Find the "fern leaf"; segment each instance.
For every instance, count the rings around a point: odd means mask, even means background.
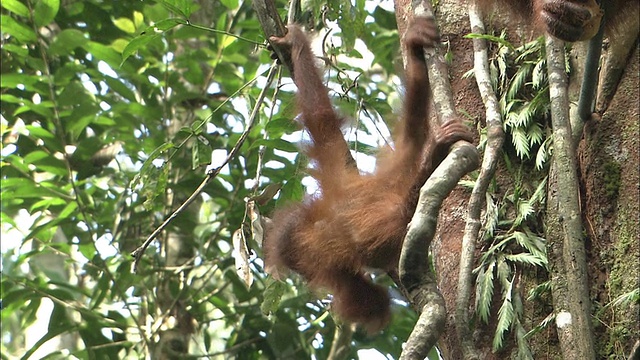
[[[549,159],[550,158],[549,147],[551,139],[551,137],[547,137],[540,147],[537,152],[535,161],[535,165],[537,170],[542,170],[542,169]]]
[[[607,307],[611,306],[614,307],[629,306],[636,303],[640,300],[640,289],[637,288],[633,290],[623,294],[619,296],[610,303],[605,306]]]
[[[507,98],[508,100],[516,98],[518,94],[523,90],[527,81],[530,77],[532,69],[531,64],[525,64],[519,68],[512,80],[507,94]]]
[[[543,58],[535,64],[532,73],[532,85],[534,90],[539,90],[544,87],[548,84],[547,75],[546,63],[546,59]]]
[[[514,221],[514,226],[518,226],[524,221],[532,214],[534,213],[534,208],[530,202],[526,200],[518,202],[518,209],[516,218]]]
[[[540,332],[552,325],[555,320],[555,313],[550,313],[546,318],[541,321],[539,325],[538,325],[532,329],[526,334],[524,335],[524,339],[527,339]]]
[[[526,132],[521,128],[517,127],[513,129],[511,134],[512,136],[512,142],[515,148],[517,156],[523,159],[529,157],[529,153],[530,147],[527,137]]]
[[[482,269],[477,278],[476,301],[476,311],[481,321],[488,323],[490,313],[491,303],[493,297],[494,285],[494,274],[495,262],[491,261],[487,266],[486,270]]]
[[[469,70],[462,75],[462,79],[466,79],[473,78],[475,75],[474,69],[470,69],[472,70]]]
[[[546,265],[547,261],[546,249],[540,243],[539,238],[530,233],[515,231],[512,236],[521,247],[525,249],[531,254],[536,257],[540,259],[541,263]]]
[[[545,86],[544,88],[534,94],[536,95],[531,100],[529,104],[531,113],[532,111],[532,116],[538,116],[547,112],[549,108],[550,104],[549,94],[548,90],[548,86]]]
[[[543,142],[544,136],[545,135],[539,123],[535,122],[532,122],[529,126],[527,130],[527,132],[529,139],[530,144],[540,144]]]
[[[548,177],[545,177],[538,185],[535,190],[533,194],[529,200],[532,204],[541,204],[541,206],[543,201],[546,197],[546,186]]]
[[[499,219],[499,211],[497,206],[494,201],[492,196],[487,192],[485,197],[486,199],[485,225],[485,234],[490,237],[494,237],[494,232],[497,226]]]
[[[518,354],[517,359],[522,360],[533,360],[534,358],[525,337],[526,335],[525,330],[518,318],[516,318],[515,324],[516,341],[518,350]]]
[[[504,300],[498,312],[498,322],[493,341],[493,351],[497,351],[501,349],[503,344],[504,336],[505,332],[510,328],[514,320],[514,316],[513,305],[511,299],[512,281],[508,287],[505,290],[505,295]]]
[[[539,298],[544,294],[549,294],[551,290],[551,282],[548,280],[538,285],[530,290],[529,290],[527,298],[528,301],[532,301]]]
[[[498,280],[502,286],[505,290],[509,285],[511,281],[512,275],[512,270],[509,264],[505,260],[504,256],[500,256],[497,261],[496,271]]]
[[[536,113],[535,107],[533,106],[531,102],[527,102],[520,110],[519,114],[517,119],[516,126],[524,128],[528,127],[533,121],[533,119]]]
[[[537,256],[529,253],[519,253],[521,254],[507,255],[505,257],[506,259],[511,261],[517,263],[536,266],[545,267],[547,263],[546,259]]]

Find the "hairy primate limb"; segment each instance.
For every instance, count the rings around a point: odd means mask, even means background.
[[[606,29],[610,32],[619,25],[626,11],[638,11],[638,0],[601,0],[602,6],[596,0],[475,0],[486,9],[491,5],[497,4],[506,7],[516,14],[521,15],[528,19],[537,27],[562,40],[571,42],[590,39],[596,34],[604,19]]]
[[[580,41],[589,39],[596,34],[602,21],[603,11],[595,0],[534,0],[534,6],[536,11],[536,15],[544,26],[548,33],[560,39],[567,41]]]
[[[379,156],[377,170],[372,174],[362,175],[345,164],[346,149],[335,145],[344,142],[340,128],[344,121],[334,111],[314,61],[307,38],[297,26],[290,26],[284,38],[271,37],[270,42],[291,47],[295,83],[298,87],[297,97],[304,127],[309,131],[312,141],[308,154],[315,163],[312,174],[319,183],[321,194],[300,204],[292,205],[276,211],[264,245],[265,262],[268,271],[280,275],[281,268],[288,268],[302,275],[311,287],[325,289],[334,294],[332,309],[344,320],[360,323],[369,331],[377,331],[386,325],[390,317],[389,297],[385,288],[373,284],[364,275],[364,267],[392,270],[396,268],[407,225],[415,209],[419,188],[447,154],[450,145],[460,140],[473,141],[469,129],[459,120],[449,121],[437,129],[430,128],[428,119],[430,98],[429,81],[423,53],[425,47],[435,47],[439,38],[433,18],[416,18],[409,27],[402,43],[408,48],[406,72],[406,95],[394,149]]]

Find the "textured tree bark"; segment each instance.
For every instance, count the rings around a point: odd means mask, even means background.
[[[427,357],[430,350],[437,342],[445,329],[447,314],[444,298],[438,289],[435,277],[431,270],[427,254],[436,229],[437,219],[443,200],[452,191],[463,176],[479,166],[479,155],[474,145],[462,141],[455,144],[450,153],[421,189],[417,208],[411,221],[404,242],[399,264],[399,274],[402,285],[405,289],[412,305],[420,315],[418,321],[405,345],[400,359],[423,359]],[[434,106],[434,116],[441,125],[457,116],[455,110],[448,69],[441,50],[427,50],[425,54]],[[415,16],[433,16],[431,5],[428,1],[416,0],[410,2],[399,0],[395,2],[399,33],[404,34],[408,21]]]
[[[554,151],[548,184],[547,203],[547,223],[546,232],[554,309],[556,316],[556,325],[564,359],[595,359],[591,321],[591,301],[589,297],[588,276],[581,212],[579,201],[579,184],[576,170],[577,166],[569,116],[568,78],[565,72],[565,43],[546,35],[547,62],[549,81]]]
[[[594,320],[596,359],[614,355],[629,356],[635,342],[640,336],[638,303],[612,305],[613,300],[640,287],[637,266],[640,255],[639,231],[640,197],[639,191],[640,177],[639,163],[640,147],[638,75],[640,71],[640,54],[637,47],[637,9],[629,12],[629,21],[624,22],[628,28],[613,39],[605,37],[603,53],[605,75],[601,74],[596,112],[602,116],[586,123],[578,154],[579,161],[575,168],[579,169],[581,218],[586,232],[585,247],[591,281],[589,285],[591,298],[602,310],[597,313],[598,321]],[[443,204],[436,233],[432,245],[439,289],[449,310],[447,328],[437,345],[445,359],[462,359],[461,344],[452,325],[452,311],[455,307],[459,269],[458,264],[462,250],[460,241],[464,228],[468,194],[456,189]],[[461,79],[461,75],[473,67],[472,62],[471,40],[461,38],[470,31],[466,3],[454,0],[440,0],[435,14],[444,40],[448,43],[454,66],[449,67],[456,107],[461,108],[473,118],[484,121],[484,110],[474,79]],[[497,354],[491,353],[491,341],[496,323],[483,324],[476,321],[472,326],[472,339],[483,359],[502,359],[517,351],[515,343],[507,343],[503,351]],[[561,353],[555,329],[550,327],[528,339],[536,359],[558,359]],[[518,23],[516,17],[492,13],[489,29],[507,29],[510,43],[518,44],[520,35],[526,42],[536,35],[526,24]],[[525,310],[530,318],[525,327],[527,331],[538,324],[550,310],[551,304],[525,304]],[[581,77],[571,78],[571,100],[575,99]],[[497,185],[508,184],[504,169],[498,166]],[[397,5],[398,28],[402,28],[401,20],[409,7]],[[568,59],[574,69],[584,61],[583,54]],[[477,106],[470,106],[475,98]]]

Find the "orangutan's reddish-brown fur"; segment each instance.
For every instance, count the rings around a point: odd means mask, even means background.
[[[298,88],[297,98],[303,124],[310,134],[312,142],[308,154],[314,162],[313,175],[319,184],[321,194],[300,204],[290,206],[276,211],[264,243],[265,262],[268,271],[277,276],[279,269],[288,268],[303,276],[312,288],[326,289],[333,294],[332,309],[344,320],[360,323],[369,331],[376,331],[384,327],[390,318],[389,297],[385,288],[373,284],[364,275],[363,268],[368,267],[389,270],[396,268],[407,226],[415,209],[419,188],[447,154],[450,145],[459,140],[473,140],[469,129],[458,120],[448,122],[436,130],[430,128],[428,119],[430,96],[430,87],[423,52],[425,47],[435,47],[438,41],[438,34],[433,19],[417,18],[409,27],[403,41],[408,51],[406,73],[406,96],[394,150],[386,152],[379,158],[376,171],[369,175],[360,175],[358,170],[348,165],[348,154],[340,127],[344,120],[334,112],[305,35],[297,26],[289,26],[286,37],[269,39],[273,43],[291,47],[294,80]]]
[[[637,12],[640,2],[636,0],[602,0],[602,7],[593,0],[476,0],[486,9],[495,4],[512,9],[513,13],[523,15],[526,19],[530,20],[540,29],[546,31],[557,38],[567,41],[577,41],[586,40],[594,36],[599,28],[601,22],[604,18],[606,28],[611,29],[616,25],[621,14],[628,11]]]

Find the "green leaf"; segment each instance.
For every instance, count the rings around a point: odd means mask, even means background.
[[[27,56],[29,51],[26,47],[22,45],[18,45],[9,43],[6,43],[2,45],[3,50],[5,50],[23,58]],[[5,74],[2,75],[5,76]]]
[[[237,9],[239,5],[239,1],[237,0],[221,0],[221,3],[226,7],[231,10],[233,10]]]
[[[0,15],[0,20],[1,28],[2,32],[14,37],[21,42],[26,43],[31,43],[36,41],[37,37],[34,31],[30,28],[24,24],[18,22],[10,16],[6,15]]]
[[[263,145],[267,147],[272,149],[276,149],[293,153],[297,153],[301,150],[295,144],[281,138],[276,139],[260,139],[252,143],[250,148],[253,149]]]
[[[135,53],[140,49],[144,47],[151,41],[163,35],[163,33],[177,26],[186,24],[185,20],[174,18],[166,19],[159,22],[152,26],[147,27],[142,33],[130,41],[124,49],[122,53],[122,57],[121,62],[124,63],[126,59]]]
[[[163,6],[164,6],[170,11],[176,13],[180,15],[185,19],[190,16],[192,11],[191,8],[192,1],[186,0],[162,0],[161,2]]]
[[[58,219],[63,220],[69,218],[71,218],[77,211],[78,207],[78,203],[76,201],[72,201],[67,204],[67,205],[57,216]]]
[[[50,119],[54,116],[51,107],[52,103],[48,101],[44,101],[39,104],[34,104],[33,102],[23,99],[24,105],[16,109],[13,115],[17,116],[23,113],[32,112],[41,116],[46,119]]]
[[[136,29],[136,27],[134,23],[131,19],[124,17],[112,20],[116,27],[125,32],[129,34],[131,34],[135,33]]]
[[[24,156],[23,161],[28,164],[36,162],[42,159],[49,159],[53,157],[48,153],[44,151],[40,150],[35,150],[37,151],[33,151],[28,154]]]
[[[300,201],[304,197],[305,191],[304,187],[301,182],[299,177],[291,179],[285,183],[282,187],[280,191],[280,196],[278,200],[278,205],[280,202],[284,203],[288,203],[292,201]]]
[[[43,140],[45,144],[49,149],[60,152],[64,151],[61,145],[56,137],[52,133],[45,129],[39,126],[35,126],[29,125],[27,128],[30,135],[37,139]]]
[[[285,117],[280,117],[282,118],[273,119],[266,124],[265,130],[269,134],[271,138],[277,138],[285,134],[290,134],[297,130],[301,127],[296,123],[290,119]]]
[[[511,255],[506,255],[505,258],[510,261],[522,264],[538,266],[542,267],[546,266],[546,260],[532,254],[524,253],[519,254]]]
[[[31,90],[34,85],[40,81],[40,77],[35,75],[30,75],[19,73],[9,73],[7,74],[3,74],[0,78],[0,86],[4,88],[16,88],[19,86],[24,86]]]
[[[547,262],[547,257],[544,239],[536,236],[528,232],[524,232],[516,231],[513,236],[519,245],[524,248],[539,259],[545,266]]]
[[[60,106],[67,107],[65,106],[74,107],[85,102],[93,102],[95,98],[89,92],[79,81],[73,81],[66,85],[60,94],[57,98],[58,104]]]
[[[3,0],[0,5],[9,11],[21,16],[25,17],[29,17],[29,12],[28,8],[24,4],[19,1],[15,0]],[[6,44],[3,44],[3,48],[4,46]]]
[[[21,360],[25,360],[29,359],[34,352],[38,350],[38,348],[48,341],[62,334],[67,332],[71,332],[75,327],[75,325],[67,323],[67,324],[59,326],[54,326],[53,328],[49,328],[47,333],[40,338],[22,357]]]
[[[542,170],[544,166],[547,162],[550,157],[550,155],[548,151],[549,144],[551,143],[551,137],[549,137],[545,139],[545,140],[537,151],[535,161],[535,165],[537,170]]]
[[[474,39],[483,39],[488,41],[497,43],[509,49],[514,49],[513,45],[503,37],[504,34],[499,37],[491,35],[474,33],[470,33],[470,34],[464,36],[465,38]]]
[[[517,98],[519,93],[523,91],[526,81],[530,78],[530,74],[532,70],[531,64],[525,64],[519,68],[510,84],[509,90],[507,94],[507,98],[508,100]]]
[[[535,64],[532,74],[532,84],[535,89],[541,89],[547,85],[548,85],[547,72],[546,63],[546,59],[542,59]]]
[[[127,100],[133,102],[137,101],[137,100],[133,91],[118,79],[109,76],[105,76],[104,80],[108,85],[110,90],[117,93]]]
[[[512,138],[512,142],[516,150],[517,155],[522,159],[527,158],[531,155],[529,153],[530,147],[529,142],[527,138],[527,135],[524,129],[519,127],[515,127],[511,132]]]
[[[30,207],[30,212],[33,213],[42,209],[45,210],[53,206],[58,206],[66,204],[66,201],[62,199],[58,198],[47,198],[37,202]]]
[[[281,281],[277,280],[276,281],[273,277],[269,277],[265,280],[266,284],[264,292],[264,299],[260,307],[263,314],[267,315],[272,314],[276,312],[279,306],[282,297],[284,293],[287,288],[286,284]]]
[[[144,178],[148,176],[150,171],[152,171],[152,167],[155,168],[155,165],[153,165],[153,161],[160,157],[164,152],[174,147],[174,143],[168,142],[163,144],[155,149],[153,151],[145,161],[139,173],[135,176],[130,185],[131,188],[135,188],[140,182]]]
[[[41,27],[49,24],[53,21],[59,10],[60,3],[59,0],[40,0],[35,3],[34,13],[34,17],[36,26]]]
[[[492,261],[487,265],[486,270],[482,267],[477,277],[476,311],[481,320],[487,323],[490,315],[491,304],[493,299],[494,285],[494,272],[495,262]]]
[[[49,48],[50,54],[59,55],[65,55],[77,48],[85,46],[89,40],[84,33],[76,29],[65,29],[58,34],[54,39],[52,43]]]
[[[533,206],[529,201],[523,200],[518,203],[518,209],[514,223],[515,226],[519,226],[521,223],[529,218],[529,216],[533,214],[535,210]]]
[[[36,167],[36,169],[42,171],[47,172],[51,174],[60,176],[64,176],[68,175],[68,172],[65,163],[61,160],[45,152],[35,151],[25,156],[24,161],[26,164],[30,164]],[[43,156],[43,152],[46,157],[40,158]]]
[[[90,306],[91,309],[96,309],[104,300],[109,293],[109,291],[112,287],[111,280],[108,276],[101,276],[98,282],[94,287],[94,291],[91,296],[92,300]]]
[[[510,265],[504,260],[504,255],[500,254],[497,260],[497,264],[496,271],[497,277],[500,283],[503,287],[507,287],[511,280],[512,273],[512,269]]]
[[[160,36],[159,34],[152,33],[150,34],[146,32],[134,38],[127,45],[122,52],[122,60],[121,64],[125,62],[129,57],[134,54],[139,50],[144,47],[152,40]]]
[[[93,259],[96,254],[96,249],[94,244],[92,243],[86,243],[84,244],[82,243],[78,245],[78,249],[83,256],[88,260]]]
[[[82,46],[85,50],[91,53],[95,58],[95,60],[100,60],[104,61],[112,68],[119,68],[121,63],[121,56],[113,47],[109,46],[93,41],[89,41]]]
[[[515,316],[511,300],[511,296],[507,295],[504,300],[498,312],[498,322],[493,341],[492,345],[493,347],[493,351],[497,351],[501,349],[503,344],[504,334],[510,327],[514,320]],[[511,291],[512,282],[509,283],[510,286],[505,290],[509,295]]]
[[[493,237],[497,226],[499,221],[499,209],[493,198],[489,192],[487,192],[485,197],[486,199],[486,206],[485,219],[486,217],[485,233],[489,238]]]
[[[152,26],[151,26],[146,30],[148,31],[155,30],[152,32],[158,32],[156,31],[165,32],[179,25],[184,25],[188,24],[185,20],[177,18],[169,18],[158,22]]]

